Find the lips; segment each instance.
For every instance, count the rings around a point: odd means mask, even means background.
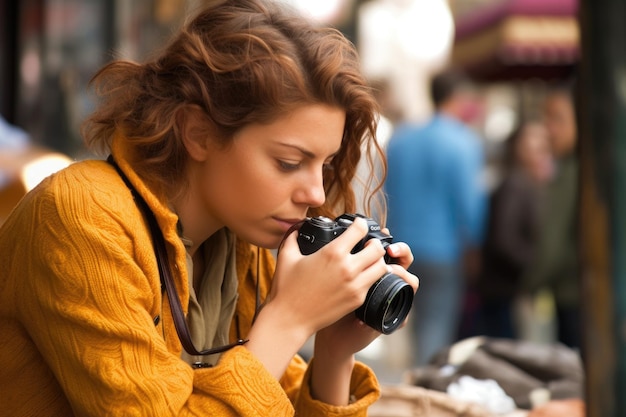
[[[300,218],[283,219],[281,218],[274,218],[274,219],[279,225],[281,229],[285,232],[288,230],[294,225],[301,222],[304,219]]]

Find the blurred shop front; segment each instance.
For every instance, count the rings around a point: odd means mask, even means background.
[[[452,61],[457,65],[465,68],[475,79],[487,81],[532,79],[557,80],[571,77],[580,56],[580,43],[577,0],[514,0],[492,2],[471,11],[459,12],[456,21],[455,45],[452,54]]]
[[[580,290],[583,297],[583,354],[586,376],[586,414],[593,417],[626,416],[626,255],[626,223],[624,214],[626,205],[626,54],[625,4],[622,0],[473,0],[450,3],[459,5],[455,14],[456,31],[451,60],[468,71],[494,97],[491,118],[484,123],[487,139],[497,140],[498,133],[504,131],[515,113],[519,117],[532,117],[547,83],[574,78],[579,142],[577,153],[580,165],[579,178],[578,220],[580,273]]]
[[[87,85],[91,77],[105,63],[116,57],[139,59],[148,51],[161,44],[171,29],[171,25],[179,21],[185,10],[184,1],[167,1],[139,0],[131,2],[100,0],[28,0],[17,2],[2,1],[1,25],[7,33],[1,47],[0,110],[5,119],[27,131],[33,142],[71,155],[80,154],[81,146],[78,127],[81,121],[93,108],[92,98],[88,94]]]
[[[162,45],[174,26],[182,21],[187,5],[184,0],[140,0],[132,1],[86,0],[27,0],[18,2],[1,0],[0,6],[0,112],[2,125],[8,127],[0,133],[0,216],[0,224],[20,197],[42,178],[70,163],[74,159],[87,157],[80,135],[80,122],[92,111],[94,104],[88,85],[90,79],[102,65],[114,58],[140,59],[156,46]]]
[[[463,5],[453,9],[455,13],[455,40],[450,56],[451,63],[467,72],[482,88],[486,104],[485,120],[482,127],[487,149],[491,157],[497,159],[503,143],[517,124],[524,120],[540,119],[540,104],[550,84],[567,82],[571,83],[575,80],[580,59],[580,30],[578,20],[578,0],[470,0],[451,3]]]

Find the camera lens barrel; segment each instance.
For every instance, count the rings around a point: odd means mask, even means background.
[[[356,316],[365,323],[376,330],[384,334],[391,334],[401,326],[405,320],[412,306],[414,293],[412,287],[401,278],[396,275],[391,273],[387,273],[372,285],[369,290],[365,301],[355,312]]]

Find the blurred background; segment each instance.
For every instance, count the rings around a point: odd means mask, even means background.
[[[584,311],[582,352],[587,378],[588,415],[607,417],[626,414],[626,354],[626,56],[626,6],[622,0],[285,0],[323,24],[335,26],[354,42],[361,55],[364,74],[380,89],[382,110],[391,130],[397,122],[423,122],[434,112],[427,91],[431,76],[451,64],[464,70],[476,84],[482,101],[480,116],[473,121],[473,128],[481,135],[487,159],[483,175],[488,188],[493,190],[500,181],[505,143],[519,122],[541,117],[541,102],[552,84],[576,80],[575,100],[579,135],[578,154],[581,175],[578,186],[578,256],[582,267],[579,279]],[[87,84],[101,65],[115,58],[143,60],[166,42],[170,35],[203,1],[191,0],[0,0],[0,219],[0,224],[20,197],[43,177],[75,160],[91,157],[82,144],[79,129],[81,122],[96,105]],[[410,349],[405,329],[381,338],[359,356],[372,365],[383,383],[402,382],[410,360]],[[550,299],[546,298],[537,306],[523,336],[530,340],[549,343],[555,340]]]
[[[520,111],[532,111],[545,82],[569,76],[579,58],[579,35],[576,0],[511,1],[493,0],[284,0],[304,10],[322,23],[338,27],[356,44],[362,57],[364,72],[372,79],[384,81],[388,86],[394,117],[419,120],[428,116],[430,103],[425,90],[429,76],[450,61],[462,66],[483,84],[488,106],[483,127],[489,142],[496,142],[506,136]],[[201,0],[29,0],[13,2],[3,0],[0,4],[2,35],[0,43],[0,111],[6,120],[25,129],[34,143],[47,146],[78,158],[84,153],[78,131],[80,122],[94,106],[86,86],[91,76],[105,63],[114,58],[143,59],[167,40],[170,33],[182,23],[185,17],[201,4]]]

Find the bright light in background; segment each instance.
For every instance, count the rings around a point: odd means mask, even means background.
[[[395,23],[397,40],[402,50],[411,58],[427,62],[441,59],[450,50],[453,40],[454,24],[452,15],[446,0],[413,0],[397,18]]]
[[[305,14],[317,21],[325,23],[335,21],[340,14],[343,7],[347,2],[344,0],[283,0],[284,2],[292,5]]]
[[[54,173],[70,165],[72,161],[69,157],[59,153],[52,153],[39,157],[24,165],[21,171],[21,179],[27,192],[31,190],[45,178]]]
[[[28,87],[36,87],[39,82],[41,75],[41,62],[36,50],[31,49],[24,53],[24,54],[20,64],[20,70],[21,78]]]
[[[484,134],[486,139],[494,143],[502,142],[507,139],[514,129],[517,122],[517,114],[511,107],[501,106],[495,108],[489,112],[486,118],[484,129]]]
[[[392,96],[402,113],[403,118],[409,120],[423,120],[431,113],[431,105],[428,95],[428,81],[431,75],[446,65],[450,57],[454,38],[454,20],[447,0],[369,0],[360,6],[358,12],[358,47],[364,72],[370,79],[386,79],[390,81]]]

